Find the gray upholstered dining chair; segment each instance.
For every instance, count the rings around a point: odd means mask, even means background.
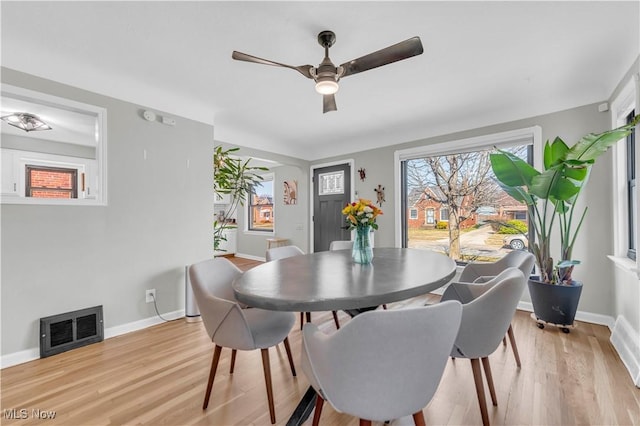
[[[459,282],[476,283],[481,283],[490,280],[509,267],[515,267],[521,270],[525,277],[528,278],[532,271],[535,263],[535,256],[529,252],[518,250],[513,250],[497,261],[492,263],[470,263],[465,266],[459,278]],[[512,326],[510,325],[507,333],[516,362],[517,366],[522,367]],[[506,338],[503,338],[503,344],[506,345]]]
[[[301,249],[296,246],[292,245],[287,245],[289,246],[284,246],[272,248],[266,251],[266,261],[271,261],[305,254]],[[306,321],[311,322],[311,312],[300,312],[300,328],[301,330],[304,324],[304,317],[306,314]],[[334,310],[333,313],[334,321],[338,329],[340,327],[338,321],[337,314]]]
[[[243,272],[225,258],[214,258],[194,264],[189,267],[189,275],[195,298],[206,330],[215,345],[203,407],[207,408],[222,348],[232,348],[230,374],[233,372],[237,350],[261,350],[271,423],[275,423],[275,415],[268,348],[283,342],[293,377],[296,373],[287,336],[295,322],[295,314],[288,312],[269,311],[255,308],[243,309],[235,299],[231,282]]]
[[[306,323],[303,330],[302,369],[317,393],[313,425],[318,425],[324,401],[328,401],[337,411],[359,417],[361,425],[371,424],[371,421],[384,421],[412,415],[416,425],[424,425],[423,409],[433,397],[443,374],[461,319],[461,303],[450,301],[430,306],[383,311],[371,311],[360,314],[335,333],[328,335],[319,330],[315,324]]]
[[[499,345],[509,327],[519,300],[525,288],[526,280],[519,268],[508,268],[494,278],[484,283],[475,284],[458,282],[450,284],[442,295],[441,303],[453,300],[463,303],[462,322],[450,356],[456,358],[468,358],[471,362],[477,395],[481,413],[483,424],[489,426],[489,420],[480,365],[481,359],[493,405],[497,407],[497,400],[488,357]]]
[[[335,240],[330,243],[329,249],[330,251],[339,250],[351,250],[353,247],[354,242],[350,240]]]

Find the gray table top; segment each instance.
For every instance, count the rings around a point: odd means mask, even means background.
[[[352,262],[350,250],[327,251],[292,257],[264,263],[247,271],[232,283],[237,300],[251,306],[264,309],[297,312],[338,310],[364,308],[406,299],[432,291],[446,284],[455,275],[456,263],[444,255],[426,250],[395,248],[374,248],[374,258],[372,264],[362,265]]]

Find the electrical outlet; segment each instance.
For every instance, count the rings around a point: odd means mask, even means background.
[[[154,289],[149,289],[145,291],[146,301],[146,303],[153,303],[156,296],[156,290]]]

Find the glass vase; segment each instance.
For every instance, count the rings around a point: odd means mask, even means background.
[[[368,264],[372,262],[373,258],[373,252],[370,239],[371,226],[358,226],[355,231],[355,238],[352,251],[352,258],[355,263],[364,264]]]

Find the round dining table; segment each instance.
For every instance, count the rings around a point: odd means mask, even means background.
[[[291,257],[264,263],[245,272],[234,281],[232,285],[237,300],[250,306],[270,310],[302,312],[339,310],[350,311],[377,306],[406,299],[433,291],[447,283],[455,274],[456,265],[453,260],[442,254],[426,250],[403,248],[374,248],[373,262],[369,264],[353,263],[350,250],[326,251]]]
[[[270,310],[299,312],[343,310],[353,316],[363,311],[374,309],[378,306],[424,294],[443,286],[455,275],[456,263],[445,255],[425,250],[405,248],[373,248],[373,261],[369,264],[358,264],[353,262],[350,250],[325,251],[290,257],[268,262],[248,270],[234,280],[232,286],[237,300],[250,306]],[[301,426],[313,409],[316,393],[311,385],[287,421],[287,426]]]

